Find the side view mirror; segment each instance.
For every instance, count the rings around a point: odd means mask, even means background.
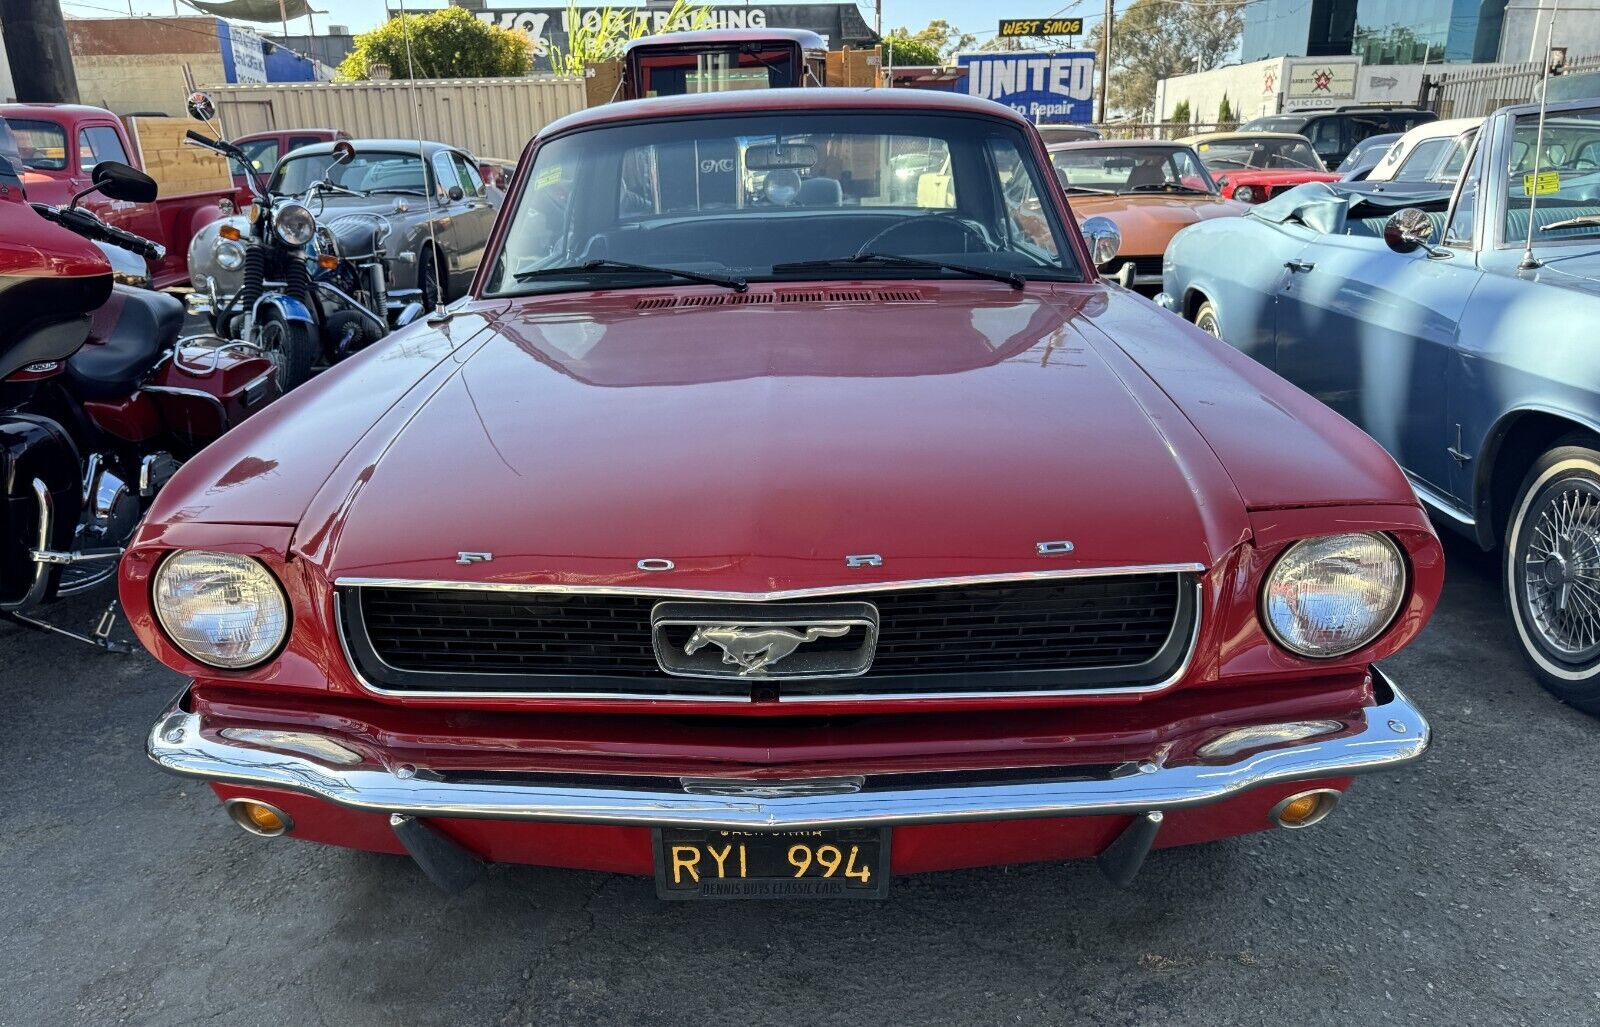
[[[1428,245],[1433,232],[1432,222],[1427,214],[1416,208],[1405,208],[1391,215],[1385,223],[1383,230],[1384,241],[1394,252],[1406,254]]]
[[[103,160],[95,165],[92,175],[94,185],[100,193],[110,199],[138,203],[148,203],[157,199],[158,187],[155,179],[128,165],[117,161]]]
[[[1103,216],[1095,216],[1087,219],[1081,224],[1081,230],[1088,244],[1092,261],[1099,267],[1115,258],[1120,249],[1121,237],[1119,229],[1111,219]]]
[[[186,102],[187,111],[191,117],[208,123],[214,121],[216,114],[216,110],[214,102],[210,95],[202,91],[198,91],[189,95]]]
[[[462,200],[465,194],[459,185],[453,185],[448,188],[448,194],[450,201],[454,202]]]
[[[340,166],[349,163],[354,160],[356,153],[354,146],[347,140],[340,140],[334,144],[333,150],[334,158],[332,166]]]

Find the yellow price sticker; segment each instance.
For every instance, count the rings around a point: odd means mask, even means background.
[[[536,188],[544,188],[556,184],[561,181],[563,174],[561,167],[553,167],[539,173],[534,184]]]
[[[1210,148],[1210,144],[1206,143],[1201,143],[1198,147],[1199,151],[1204,152],[1208,151]]]
[[[1560,180],[1558,171],[1547,171],[1538,173],[1535,183],[1535,175],[1531,173],[1524,174],[1523,179],[1524,191],[1526,195],[1543,195],[1557,193],[1560,187]]]

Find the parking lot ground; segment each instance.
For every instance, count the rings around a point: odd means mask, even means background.
[[[1549,699],[1524,669],[1502,611],[1492,560],[1451,539],[1449,581],[1441,608],[1423,638],[1386,666],[1432,718],[1436,743],[1422,763],[1359,781],[1334,816],[1313,830],[1262,834],[1204,847],[1155,853],[1130,891],[1113,890],[1091,864],[1038,865],[897,879],[886,903],[659,903],[649,879],[507,867],[459,897],[439,895],[407,860],[249,837],[230,824],[207,789],[157,772],[141,753],[145,730],[182,682],[144,655],[117,657],[0,624],[0,894],[0,1024],[693,1024],[924,1023],[1269,1024],[1298,1023],[1578,1024],[1600,1022],[1600,820],[1593,813],[1600,724]],[[108,595],[59,607],[52,617],[89,625]]]

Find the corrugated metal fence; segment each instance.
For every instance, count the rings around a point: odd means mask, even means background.
[[[1542,77],[1543,65],[1537,61],[1523,64],[1481,68],[1428,76],[1424,89],[1424,103],[1443,119],[1486,116],[1502,106],[1532,102],[1537,99],[1537,88]],[[1565,69],[1566,74],[1600,71],[1600,56],[1587,56],[1570,60]]]
[[[260,131],[302,128],[336,128],[358,138],[425,138],[462,147],[479,157],[515,160],[529,139],[548,123],[587,106],[583,79],[542,76],[522,79],[418,80],[415,84],[402,80],[342,83],[304,83],[218,87],[209,91],[216,102],[224,131],[231,137]]]

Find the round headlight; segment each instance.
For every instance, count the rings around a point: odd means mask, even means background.
[[[305,245],[313,239],[317,225],[315,218],[306,206],[296,203],[285,203],[274,210],[274,226],[279,238],[288,245],[297,247]]]
[[[1392,622],[1405,595],[1406,566],[1397,545],[1383,534],[1363,533],[1334,535],[1300,541],[1285,549],[1267,577],[1262,594],[1263,621],[1273,638],[1290,651],[1307,657],[1330,658],[1350,653],[1374,641]]]
[[[1247,203],[1254,202],[1255,198],[1255,192],[1253,188],[1249,186],[1241,186],[1236,188],[1233,198],[1239,201]]]
[[[218,238],[213,247],[213,256],[218,266],[224,270],[235,271],[243,266],[245,255],[245,249],[240,242],[233,240]]]
[[[171,556],[162,563],[155,576],[153,597],[157,619],[173,643],[193,658],[208,665],[225,669],[241,669],[260,663],[276,652],[287,633],[290,621],[287,598],[271,572],[257,560],[246,556],[189,550]]]

